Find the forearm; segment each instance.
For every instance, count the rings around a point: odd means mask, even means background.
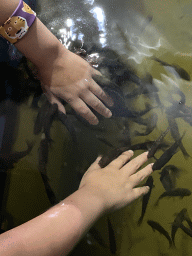
[[[39,68],[45,67],[45,63],[46,64],[50,65],[50,63],[57,59],[60,54],[60,50],[61,51],[69,52],[50,31],[46,27],[37,17],[32,25],[28,30],[24,37],[19,40],[14,44],[19,51],[23,54],[30,60]],[[2,25],[11,15],[19,4],[19,0],[0,0],[0,25]]]
[[[5,233],[0,236],[0,254],[6,256],[25,255],[48,256],[67,255],[76,244],[94,223],[104,212],[104,206],[98,197],[89,192],[85,189],[81,188],[60,203],[39,216]]]
[[[23,53],[27,58],[39,68],[44,67],[47,63],[49,66],[59,57],[61,49],[63,51],[69,52],[68,51],[60,42],[46,27],[36,16],[36,19],[24,37],[16,43],[15,44],[15,45],[19,51]]]

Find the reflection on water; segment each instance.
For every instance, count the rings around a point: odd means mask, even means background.
[[[6,189],[3,220],[1,220],[1,229],[6,231],[6,224],[13,214],[13,221],[12,228],[36,216],[53,204],[64,198],[77,189],[81,177],[100,152],[104,156],[103,161],[104,165],[126,149],[131,148],[135,151],[135,155],[150,149],[151,157],[149,161],[155,162],[154,172],[150,178],[143,182],[150,186],[150,193],[119,212],[112,214],[108,220],[104,218],[98,222],[79,246],[85,255],[85,248],[89,248],[97,255],[111,255],[115,250],[117,255],[184,255],[190,255],[191,246],[190,240],[192,209],[190,205],[192,176],[190,172],[192,151],[190,134],[192,122],[191,88],[191,65],[190,56],[186,54],[184,60],[182,54],[169,45],[164,37],[156,27],[156,15],[147,11],[144,16],[134,10],[126,12],[128,7],[132,8],[133,0],[129,4],[122,0],[122,6],[118,5],[116,9],[98,1],[86,0],[85,3],[77,1],[42,1],[39,5],[38,15],[44,23],[57,37],[63,45],[83,58],[103,74],[103,78],[94,77],[95,81],[113,98],[115,103],[111,110],[114,116],[110,119],[105,119],[98,115],[100,122],[98,126],[91,126],[79,116],[63,101],[67,110],[67,116],[60,114],[56,106],[51,106],[42,93],[39,82],[34,77],[35,70],[31,63],[23,61],[19,68],[23,73],[19,76],[31,83],[30,90],[17,101],[16,92],[13,98],[12,91],[3,93],[12,101],[18,103],[19,115],[18,129],[9,130],[4,121],[2,112],[0,118],[1,131],[0,135],[2,146],[6,147],[2,137],[11,133],[15,139],[11,141],[10,150],[1,154],[2,160],[10,159],[13,166],[4,168],[7,172]],[[26,141],[35,141],[34,147],[28,152],[26,148]],[[10,100],[3,102],[5,108],[9,108]],[[11,78],[4,81],[12,86]],[[113,238],[117,246],[111,247]],[[72,255],[80,253],[75,250]],[[27,151],[28,155],[20,154]],[[121,9],[122,19],[119,11]]]

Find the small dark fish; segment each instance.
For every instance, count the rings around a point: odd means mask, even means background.
[[[154,221],[150,220],[147,221],[148,225],[150,225],[154,232],[156,230],[161,234],[162,234],[166,237],[169,242],[169,246],[171,247],[172,245],[172,241],[170,236],[166,230],[158,223]]]
[[[31,105],[31,108],[35,109],[39,109],[38,103],[41,98],[43,93],[42,90],[43,89],[39,89],[34,93],[33,98]]]
[[[176,188],[176,189],[169,191],[164,192],[158,199],[156,203],[155,202],[155,206],[157,206],[159,202],[159,200],[165,197],[180,197],[182,198],[186,196],[190,196],[191,195],[191,191],[189,189],[181,188]]]
[[[130,149],[134,151],[137,150],[150,150],[150,149],[155,142],[156,141],[147,141],[143,143],[140,143],[130,146]],[[157,151],[158,149],[162,149],[162,150],[167,148],[168,146],[169,148],[169,144],[165,143],[160,143],[158,146]]]
[[[171,176],[172,174],[178,178],[180,177],[180,173],[183,171],[177,167],[173,165],[168,165],[163,168],[167,170],[170,172]]]
[[[132,92],[126,94],[125,97],[126,98],[133,98],[143,94],[147,94],[148,96],[148,93],[151,97],[151,93],[154,97],[153,93],[154,94],[156,94],[159,90],[155,85],[153,82],[153,79],[151,75],[149,74],[147,74],[144,78],[140,80],[139,88],[134,89]]]
[[[160,158],[156,160],[156,161],[152,167],[153,171],[158,170],[160,170],[172,157],[176,152],[177,149],[180,144],[180,143],[182,139],[185,134],[185,131],[181,138],[176,141],[173,145],[162,154]]]
[[[179,129],[177,124],[174,118],[170,116],[167,117],[170,128],[170,131],[172,136],[175,141],[178,141],[180,137]],[[187,152],[184,146],[183,145],[182,140],[179,144],[179,146],[184,156],[184,157],[188,158],[190,156]]]
[[[73,122],[70,117],[70,116],[65,115],[64,113],[58,110],[58,118],[62,123],[66,127],[70,134],[74,143],[74,145],[77,145],[78,143],[75,129],[73,123]]]
[[[175,188],[176,185],[176,179],[179,178],[182,171],[182,170],[173,165],[167,165],[162,169],[165,171],[169,172],[169,175],[171,179],[172,183]]]
[[[146,128],[146,131],[142,133],[141,133],[137,131],[134,132],[134,135],[137,136],[146,136],[150,134],[155,128],[157,124],[158,119],[158,115],[155,113],[152,120]]]
[[[99,163],[98,163],[101,168],[102,168],[106,167],[109,163],[115,159],[121,154],[125,151],[129,150],[130,147],[123,147],[119,148],[116,148],[111,150],[105,155],[100,159]]]
[[[39,168],[40,172],[41,172],[45,174],[46,174],[46,168],[48,161],[49,145],[50,145],[48,140],[47,138],[43,138],[40,143],[39,152]]]
[[[174,65],[173,63],[173,65],[169,64],[166,62],[162,61],[159,59],[155,57],[152,58],[152,59],[160,63],[162,66],[169,67],[173,68],[173,69],[179,76],[181,78],[187,81],[190,81],[190,76],[187,71],[182,68],[178,65]]]
[[[110,251],[112,254],[116,254],[117,249],[115,235],[114,228],[113,230],[112,224],[108,216],[107,218],[108,227],[109,237],[109,241]]]
[[[34,134],[37,135],[42,131],[45,121],[49,112],[50,107],[51,105],[47,99],[45,99],[45,101],[39,110],[37,117],[35,121],[34,128]]]
[[[116,83],[112,82],[108,79],[107,79],[103,76],[97,75],[93,75],[93,78],[103,89],[112,99],[114,103],[115,104],[111,107],[108,106],[108,107],[111,111],[113,115],[113,116],[122,117],[132,117],[136,116],[126,107],[124,94],[122,90]],[[99,114],[94,111],[93,111],[95,115],[99,118]]]
[[[157,139],[153,144],[149,150],[148,157],[149,158],[153,157],[158,149],[162,141],[168,132],[169,132],[170,128],[169,126]]]
[[[58,203],[58,202],[54,193],[49,183],[49,179],[48,179],[47,175],[46,175],[43,173],[41,173],[41,175],[44,185],[48,198],[51,204],[54,205],[57,203]]]
[[[26,142],[28,147],[27,150],[19,152],[14,152],[10,154],[0,154],[0,165],[1,169],[11,169],[13,168],[13,164],[18,162],[20,159],[24,157],[30,153],[34,145],[34,142],[30,142],[28,141]]]
[[[141,216],[138,221],[138,225],[140,226],[143,220],[147,207],[150,197],[153,186],[154,188],[153,181],[153,177],[151,176],[149,176],[145,184],[143,185],[145,186],[149,186],[150,190],[149,191],[146,195],[143,196],[142,203],[142,211]]]
[[[184,208],[176,215],[176,219],[175,217],[173,224],[172,222],[172,228],[171,235],[173,244],[175,245],[174,239],[175,241],[175,235],[178,229],[184,220],[185,219],[185,215],[187,211],[187,210],[188,209]]]
[[[188,235],[191,237],[192,237],[192,230],[186,227],[182,224],[180,224],[180,228]]]
[[[147,126],[149,123],[150,121],[151,123],[151,117],[149,118],[145,118],[145,119],[140,116],[132,118],[131,117],[131,121],[132,121],[136,123]]]
[[[92,227],[89,231],[89,232],[94,239],[103,247],[106,248],[107,247],[104,240],[103,239],[100,234],[95,227]]]
[[[57,114],[58,110],[58,106],[55,102],[53,105],[52,103],[49,109],[49,112],[45,120],[44,125],[44,132],[47,139],[51,142],[52,140],[50,136],[50,130],[53,120]]]
[[[123,39],[125,49],[128,50],[129,53],[131,50],[130,43],[128,38],[122,28],[118,23],[116,23],[116,27],[119,33],[121,38]]]
[[[161,176],[160,175],[160,180],[163,186],[166,191],[170,191],[174,189],[175,189],[175,184],[173,184],[173,183],[168,170],[165,169],[164,168],[160,174]]]
[[[184,213],[184,217],[188,224],[191,230],[192,230],[192,222],[187,211],[187,209]]]
[[[57,202],[55,195],[49,183],[49,179],[47,175],[47,168],[49,148],[49,142],[47,138],[43,138],[40,143],[39,152],[39,170],[44,184],[47,195],[52,205],[56,204]]]
[[[143,143],[140,143],[133,145],[130,146],[130,149],[134,151],[139,150],[147,150],[153,145],[154,141],[147,141]]]
[[[100,135],[96,135],[96,138],[108,146],[114,148],[114,146],[108,141],[104,138],[99,136]]]

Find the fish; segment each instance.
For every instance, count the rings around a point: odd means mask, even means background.
[[[150,97],[155,97],[159,90],[155,85],[153,82],[152,77],[150,74],[147,74],[144,78],[140,80],[139,88],[135,88],[132,92],[126,93],[125,98],[128,99],[136,97],[142,95],[146,95],[147,97],[149,93]],[[158,102],[160,101],[159,99]]]
[[[158,232],[166,237],[169,243],[169,247],[173,246],[172,245],[172,241],[170,236],[168,232],[157,222],[150,220],[147,221],[147,222],[149,226],[152,226],[150,227],[154,230],[153,231],[157,230]]]
[[[150,149],[155,142],[156,141],[147,141],[143,143],[140,143],[133,145],[130,146],[130,149],[134,151],[139,150],[150,150]],[[161,142],[158,146],[157,151],[158,149],[162,149],[162,150],[167,148],[168,146],[169,148],[169,144],[165,143],[163,143]]]
[[[16,163],[22,158],[29,154],[31,152],[34,145],[34,141],[26,141],[28,148],[26,150],[19,152],[13,152],[9,154],[4,154],[0,153],[0,165],[1,169],[12,169],[14,164],[15,163]]]
[[[142,201],[142,211],[141,216],[138,221],[138,225],[140,226],[143,220],[147,207],[151,194],[153,186],[154,188],[153,181],[153,177],[151,176],[149,176],[145,184],[143,185],[145,186],[149,186],[150,190],[149,191],[146,195],[143,196]]]
[[[133,115],[134,115],[138,117],[138,116],[142,116],[146,114],[151,110],[157,107],[155,105],[155,107],[151,105],[148,103],[145,104],[145,109],[144,109],[140,111],[132,111]],[[156,116],[155,114],[154,116]]]
[[[117,248],[115,234],[114,230],[112,226],[112,224],[109,217],[107,217],[108,228],[109,236],[109,241],[110,251],[112,254],[116,254]]]
[[[184,220],[185,218],[185,214],[187,211],[186,207],[185,209],[184,207],[176,216],[176,218],[175,218],[173,223],[172,224],[171,236],[173,244],[175,245],[175,236],[178,229]]]
[[[41,175],[44,185],[46,192],[51,204],[53,205],[57,203],[57,200],[55,195],[49,183],[49,179],[47,175],[47,167],[48,159],[49,147],[50,143],[48,139],[45,136],[45,134],[42,134],[42,138],[40,143],[39,152],[39,171]]]
[[[121,154],[125,151],[129,150],[129,147],[123,147],[119,148],[116,148],[109,151],[108,152],[107,154],[102,157],[98,163],[101,168],[102,168],[106,167],[109,163],[115,159]]]
[[[156,203],[155,202],[155,206],[157,206],[160,200],[161,199],[165,197],[180,197],[182,198],[186,196],[190,196],[191,195],[191,191],[189,189],[183,188],[176,188],[176,189],[169,191],[164,192],[158,199]]]
[[[160,180],[163,186],[166,191],[170,191],[174,189],[175,189],[175,184],[173,184],[173,182],[171,178],[168,170],[164,169],[160,172],[162,173],[158,173],[162,176],[160,176]]]
[[[46,193],[51,204],[54,205],[59,202],[57,200],[57,199],[49,183],[49,178],[43,173],[41,173],[41,175],[44,185],[46,192]]]
[[[78,142],[75,129],[73,124],[73,120],[69,117],[73,117],[71,116],[68,115],[68,116],[59,110],[58,111],[57,116],[59,120],[59,122],[60,120],[65,127],[66,127],[70,134],[74,145],[75,147],[78,143]]]
[[[184,210],[184,213],[183,214],[184,214],[184,220],[186,220],[190,228],[192,230],[192,222],[187,211],[187,209],[185,208],[183,209]],[[185,210],[184,210],[185,209]]]
[[[180,224],[180,228],[188,235],[191,237],[192,237],[192,230],[186,227],[182,224]]]
[[[167,118],[170,128],[171,135],[175,141],[179,141],[178,140],[180,137],[179,129],[177,124],[174,118],[170,116],[167,117]],[[190,156],[183,145],[182,140],[179,144],[179,146],[185,158],[191,157]]]
[[[44,125],[44,133],[47,139],[51,142],[52,140],[50,136],[50,129],[54,118],[56,117],[58,109],[58,106],[55,102],[53,105],[52,103],[49,109],[49,112],[45,120]]]
[[[100,245],[105,248],[107,248],[107,246],[105,242],[101,236],[100,234],[95,227],[92,227],[89,231],[89,232],[91,235],[99,244]]]
[[[137,136],[146,136],[150,134],[155,128],[157,124],[158,119],[158,115],[156,113],[153,115],[153,119],[152,120],[146,128],[146,131],[142,133],[141,133],[137,131],[134,132],[134,135]]]
[[[98,135],[96,135],[96,138],[108,146],[112,148],[114,148],[114,147],[109,141],[102,137]]]
[[[157,139],[153,144],[149,150],[148,156],[147,157],[149,158],[154,157],[155,154],[161,144],[162,141],[169,131],[170,129],[170,127],[168,127]]]
[[[132,118],[131,117],[131,121],[132,121],[141,125],[143,125],[147,126],[151,120],[151,116],[150,118],[145,118],[145,119],[140,116]]]
[[[185,131],[184,133],[180,139],[179,139],[170,147],[162,154],[160,158],[156,160],[152,167],[153,171],[158,170],[160,170],[172,157],[176,152],[177,149],[182,139],[185,134]]]
[[[36,135],[40,134],[44,126],[44,124],[50,110],[51,105],[47,99],[45,99],[45,101],[39,110],[38,114],[35,121],[34,128],[34,134]]]
[[[116,83],[112,82],[108,79],[107,79],[103,76],[97,75],[93,75],[93,78],[103,89],[113,100],[114,104],[112,107],[108,107],[111,111],[113,115],[113,117],[127,117],[131,118],[131,117],[135,118],[139,116],[141,116],[147,113],[152,109],[155,107],[151,105],[147,103],[146,102],[146,107],[144,110],[138,111],[132,111],[128,108],[126,106],[125,101],[125,97],[123,92],[119,86]],[[94,115],[95,113],[98,118],[98,113],[96,113],[93,109]]]
[[[163,66],[167,68],[172,68],[172,70],[170,69],[168,70],[175,74],[175,71],[179,76],[180,78],[186,80],[186,81],[190,81],[190,79],[191,81],[190,76],[187,71],[180,67],[179,65],[169,64],[168,63],[161,60],[156,57],[152,57],[152,59],[158,62]]]
[[[171,179],[172,183],[175,188],[176,185],[176,179],[179,178],[182,171],[182,170],[177,167],[173,165],[167,165],[162,169],[165,171],[169,172],[169,175]]]
[[[49,145],[50,145],[49,140],[44,136],[46,135],[42,134],[42,137],[39,148],[39,159],[38,157],[39,164],[39,168],[40,172],[44,172],[42,173],[46,174],[46,168],[48,161]]]
[[[35,109],[39,109],[38,102],[39,102],[41,98],[43,93],[42,88],[41,90],[39,89],[34,93],[33,98],[31,105],[31,108]]]

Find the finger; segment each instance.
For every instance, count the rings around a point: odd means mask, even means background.
[[[152,167],[153,164],[150,164],[148,165],[144,168],[138,172],[134,174],[130,177],[131,182],[131,186],[135,187],[136,186],[142,182],[146,177],[150,176],[152,172],[153,172]]]
[[[85,103],[85,102],[81,101],[83,100],[79,98],[75,101],[75,100],[70,103],[72,104],[70,104],[75,111],[84,118],[91,124],[94,125],[98,124],[98,122],[99,122],[97,118],[88,107]]]
[[[132,201],[133,201],[144,195],[148,193],[150,189],[148,186],[143,186],[145,187],[134,188],[132,191]],[[130,199],[130,195],[128,195],[129,197]]]
[[[93,68],[92,68],[91,72],[93,76],[95,74],[101,76],[102,76],[102,73],[99,71]]]
[[[108,93],[105,93],[103,89],[96,83],[97,81],[95,82],[93,79],[89,86],[90,91],[92,92],[100,99],[109,106],[113,106],[114,104],[114,103],[111,97],[106,94]],[[100,75],[99,77],[101,77]],[[109,86],[109,83],[108,84]]]
[[[132,150],[129,150],[124,152],[114,160],[107,166],[111,167],[112,167],[112,166],[119,169],[122,168],[122,167],[126,162],[130,160],[130,159],[133,155],[134,154]]]
[[[98,163],[99,163],[100,159],[102,158],[102,156],[98,156],[96,160],[94,161],[90,167],[96,169],[101,168]]]
[[[145,152],[138,156],[133,159],[123,167],[124,170],[130,174],[128,175],[131,175],[137,171],[148,159],[147,154],[148,156],[148,152],[149,151]]]
[[[89,91],[89,92],[83,95],[82,95],[81,99],[87,104],[95,110],[100,114],[107,118],[110,118],[112,115],[111,111],[107,108],[106,107],[94,94]]]
[[[66,116],[66,112],[65,108],[58,98],[54,95],[48,90],[47,89],[45,93],[44,93],[47,98],[51,104],[52,104],[56,103],[58,106],[58,110],[65,114]]]

